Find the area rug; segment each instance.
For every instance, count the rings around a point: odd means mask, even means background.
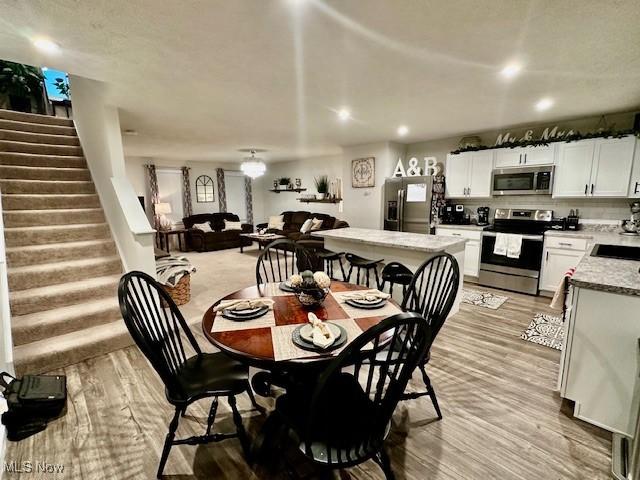
[[[509,297],[498,295],[485,291],[480,291],[466,288],[462,288],[462,302],[468,304],[495,310],[499,308]]]
[[[531,322],[526,331],[522,333],[521,338],[527,341],[552,348],[559,350],[563,350],[564,338],[564,331],[562,319],[556,316],[548,314],[538,313]]]

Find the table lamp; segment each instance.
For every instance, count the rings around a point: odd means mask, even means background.
[[[171,227],[171,220],[165,216],[172,213],[171,204],[169,203],[162,203],[164,202],[154,204],[154,211],[158,218],[158,224],[162,230],[169,230]]]

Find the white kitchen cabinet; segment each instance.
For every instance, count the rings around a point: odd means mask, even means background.
[[[635,139],[635,145],[634,158],[632,168],[631,176],[629,186],[629,198],[640,198],[640,145],[638,145],[638,139]]]
[[[484,150],[486,151],[469,152],[465,152],[455,155],[451,154],[447,156],[447,161],[445,169],[446,181],[446,195],[450,198],[483,198],[491,196],[491,177],[493,166],[493,150]]]
[[[635,138],[631,136],[615,139],[611,138],[591,139],[559,144],[558,149],[558,157],[554,185],[554,197],[627,197],[629,189],[629,183],[635,148]]]
[[[550,165],[554,163],[554,156],[555,148],[553,144],[546,146],[536,146],[512,148],[505,148],[495,149],[495,168],[501,168],[518,167],[542,165]]]
[[[463,273],[465,276],[478,277],[480,265],[481,237],[482,238],[481,230],[476,230],[456,229],[455,226],[439,226],[436,230],[436,235],[448,236],[465,238],[467,240],[465,244],[464,263],[464,269]]]
[[[583,238],[559,237],[547,235],[545,238],[542,262],[541,276],[539,289],[554,292],[564,277],[565,273],[571,268],[576,267],[584,255],[587,245],[587,240]]]

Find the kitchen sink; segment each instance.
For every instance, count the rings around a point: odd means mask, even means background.
[[[640,261],[640,247],[637,247],[618,245],[597,244],[591,252],[591,256],[598,257],[612,258],[619,259]]]

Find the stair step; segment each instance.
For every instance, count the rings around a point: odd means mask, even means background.
[[[86,168],[72,168],[50,167],[14,166],[0,165],[0,178],[7,179],[38,180],[68,180],[91,181],[90,171]]]
[[[83,224],[90,223],[101,223],[105,221],[104,213],[101,208],[95,208],[79,209],[59,209],[37,210],[9,210],[4,212],[4,225],[9,228],[34,226],[57,225]]]
[[[116,297],[100,299],[75,305],[19,316],[13,316],[12,321],[12,333],[14,345],[18,346],[61,335],[103,324],[120,320],[121,318],[118,301]]]
[[[118,256],[108,256],[73,260],[12,268],[8,269],[8,280],[10,292],[14,292],[53,285],[95,277],[122,273],[122,266]]]
[[[4,210],[54,209],[75,208],[100,208],[101,205],[97,194],[72,194],[68,195],[60,194],[8,194],[2,196],[2,206]]]
[[[95,193],[95,187],[92,181],[55,181],[33,180],[0,179],[0,191],[5,194],[67,194],[86,193],[90,194]]]
[[[77,259],[86,259],[98,257],[116,255],[117,251],[114,240],[109,239],[105,239],[35,245],[7,248],[6,253],[8,264],[10,268],[19,267],[30,265],[39,265],[56,262],[62,262]]]
[[[80,146],[80,142],[77,136],[62,135],[28,132],[13,130],[8,130],[0,129],[0,140],[31,143],[36,144],[57,145]]]
[[[20,112],[9,110],[0,109],[0,119],[12,120],[22,122],[62,126],[71,127],[75,126],[72,119],[37,114]]]
[[[55,243],[61,243],[92,240],[103,239],[101,240],[111,239],[111,233],[108,224],[104,223],[99,223],[95,224],[84,224],[30,227],[5,228],[5,240],[8,248],[32,245],[41,245]]]
[[[0,140],[0,151],[49,155],[59,155],[82,156],[83,152],[81,146],[54,145],[34,143],[20,142],[4,140]]]
[[[81,303],[95,299],[108,297],[115,298],[120,275],[110,275],[36,288],[12,292],[10,296],[10,302],[12,315],[23,315]]]
[[[17,375],[22,375],[26,373],[46,373],[91,358],[124,348],[135,343],[122,320],[116,321],[69,333],[14,347],[14,362]]]
[[[26,132],[53,135],[78,136],[74,127],[53,125],[34,123],[4,119],[0,118],[0,129],[5,130],[10,130],[22,132]]]
[[[10,152],[0,152],[0,165],[8,165],[42,167],[80,168],[87,168],[86,162],[83,156],[70,156],[48,155],[44,155]]]

